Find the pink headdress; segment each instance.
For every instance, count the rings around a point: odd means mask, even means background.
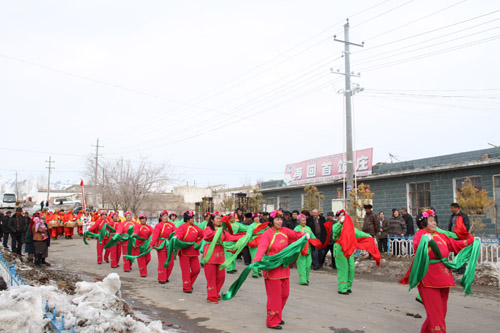
[[[140,219],[144,218],[147,219],[148,215],[146,214],[140,214],[138,218]]]

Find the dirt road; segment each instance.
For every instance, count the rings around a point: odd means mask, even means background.
[[[49,256],[50,261],[56,264],[54,269],[64,269],[102,278],[112,272],[116,272],[121,276],[123,296],[132,302],[132,306],[145,307],[158,318],[182,318],[185,314],[191,324],[182,327],[191,332],[204,332],[214,330],[228,332],[254,332],[265,330],[266,298],[263,280],[249,277],[235,298],[215,304],[207,304],[206,299],[206,280],[202,270],[195,284],[193,294],[182,294],[179,265],[177,260],[169,284],[158,285],[156,273],[157,261],[156,253],[152,252],[152,260],[148,267],[150,276],[140,279],[136,262],[132,272],[124,273],[121,266],[117,269],[111,269],[108,264],[96,265],[95,241],[91,241],[89,246],[84,245],[81,238],[70,240],[61,239],[51,244]],[[415,301],[416,290],[409,292],[407,286],[400,285],[391,279],[374,279],[369,276],[357,276],[354,281],[353,292],[350,296],[339,295],[336,290],[337,278],[334,270],[311,272],[310,286],[299,286],[297,272],[294,268],[291,272],[291,291],[284,313],[284,331],[289,332],[419,332],[425,316],[425,309]],[[498,317],[500,305],[499,289],[494,287],[473,287],[474,295],[465,297],[461,287],[452,288],[448,305],[447,327],[449,332],[499,332]],[[238,274],[226,275],[225,291],[243,269],[243,264],[237,263]]]

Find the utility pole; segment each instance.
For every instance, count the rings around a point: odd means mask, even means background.
[[[346,186],[347,196],[343,195],[347,200],[346,204],[351,201],[350,190],[354,186],[353,167],[353,142],[352,127],[353,129],[352,120],[352,107],[351,100],[353,93],[351,86],[351,76],[360,76],[350,72],[350,45],[362,47],[364,46],[364,42],[360,44],[353,43],[349,41],[349,23],[348,19],[344,27],[344,40],[339,40],[334,35],[334,41],[344,43],[345,49],[344,48],[345,66],[345,73],[340,73],[345,76],[345,87],[344,91],[346,110],[346,121],[345,125],[346,129],[346,162],[345,166],[346,178]]]
[[[15,175],[15,186],[16,196],[16,200],[19,201],[18,186],[18,173],[16,170]]]
[[[97,206],[97,188],[98,170],[98,164],[99,152],[99,148],[103,148],[103,146],[100,146],[99,143],[99,138],[97,138],[97,142],[95,146],[93,145],[91,146],[96,147],[95,168],[94,187],[94,205]]]
[[[52,167],[52,163],[54,163],[56,162],[52,160],[50,156],[49,155],[49,159],[50,160],[46,161],[49,165],[50,166],[46,167],[48,170],[48,180],[47,197],[47,206],[49,206],[50,202],[50,178],[52,169],[54,169],[54,167]]]

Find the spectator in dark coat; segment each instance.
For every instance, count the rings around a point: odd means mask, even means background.
[[[402,216],[406,224],[406,235],[411,236],[413,236],[415,233],[414,224],[412,216],[409,214],[408,213],[406,208],[402,208],[401,211]]]
[[[312,231],[318,240],[319,240],[324,244],[326,240],[327,232],[325,226],[324,227],[325,220],[323,216],[320,216],[319,209],[313,209],[312,216],[308,217],[306,224]],[[311,249],[313,270],[317,270],[323,267],[325,261],[327,248],[319,249],[311,245]]]
[[[299,211],[295,210],[293,210],[291,214],[291,217],[290,222],[288,228],[291,228],[289,229],[294,230],[298,223],[297,218],[298,215],[300,214]]]
[[[2,223],[3,239],[3,247],[6,249],[8,249],[8,241],[10,233],[10,225],[9,223],[11,215],[11,211],[7,211],[5,215],[2,219]]]
[[[363,227],[362,231],[369,234],[373,237],[374,237],[378,234],[379,230],[379,220],[375,213],[372,210],[373,206],[370,204],[366,204],[368,205],[364,205],[365,213]]]
[[[389,235],[392,237],[400,237],[405,236],[407,230],[406,229],[406,224],[404,220],[400,215],[398,209],[394,209],[392,210],[393,214],[389,221]]]
[[[464,224],[468,232],[470,228],[470,222],[469,218],[466,214],[462,212],[458,203],[452,203],[450,206],[452,213],[450,217],[448,228],[448,231],[454,231],[454,228],[456,224],[456,220],[458,216],[462,216]]]
[[[11,217],[9,221],[9,227],[12,240],[11,242],[12,252],[22,256],[22,247],[24,238],[27,228],[26,220],[25,216],[23,216],[22,212],[22,208],[18,207],[16,210],[16,214]]]
[[[380,230],[377,236],[378,248],[381,253],[387,252],[388,250],[388,239],[389,225],[389,221],[385,216],[384,212],[380,211],[382,212],[379,212]]]

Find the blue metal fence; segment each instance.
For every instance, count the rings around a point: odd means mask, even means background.
[[[50,323],[52,327],[55,331],[59,333],[62,332],[70,332],[75,333],[75,328],[73,324],[70,330],[65,328],[65,324],[64,315],[61,315],[59,320],[56,310],[55,306],[50,311],[48,300],[46,300],[45,309],[45,318],[49,318],[50,319]]]
[[[23,280],[20,276],[16,271],[15,266],[14,264],[9,264],[9,262],[3,257],[1,253],[0,254],[0,264],[6,269],[4,270],[8,272],[8,281],[7,282],[12,286],[28,285],[27,281]]]

